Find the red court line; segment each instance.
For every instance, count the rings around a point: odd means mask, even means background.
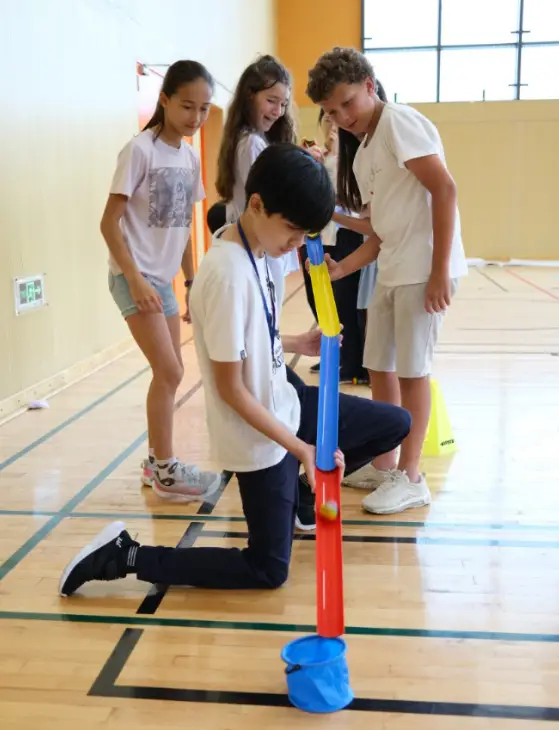
[[[506,273],[527,284],[533,288],[547,295],[557,301],[559,301],[559,297],[550,291],[538,285],[516,273],[508,269],[505,269]]]

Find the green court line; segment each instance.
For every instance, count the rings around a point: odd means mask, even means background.
[[[0,463],[0,472],[44,443],[74,423],[119,392],[143,375],[149,370],[149,366],[137,372],[106,393],[95,400],[73,415],[18,451]]]
[[[489,523],[473,523],[422,521],[398,521],[367,519],[359,520],[350,519],[342,521],[343,525],[348,526],[388,527],[401,528],[455,530],[459,529],[468,530],[483,530],[521,532],[551,532],[559,534],[559,526],[550,524]],[[195,518],[200,521],[199,515],[171,514],[100,512],[72,512],[72,517],[81,518],[120,520],[133,519],[140,519],[168,521],[185,521]],[[59,514],[55,511],[25,510],[18,510],[0,509],[0,516],[19,516],[48,517]],[[204,521],[245,522],[244,516],[211,515],[202,515]]]
[[[61,508],[59,512],[54,515],[0,566],[0,581],[23,560],[53,529],[59,525],[61,521],[71,513],[72,509],[80,503],[100,484],[127,458],[147,439],[147,430],[116,457]]]
[[[98,398],[62,422],[0,463],[0,472],[50,439],[77,421],[108,400],[150,370],[149,365],[144,367]],[[194,339],[192,335],[179,344],[181,348],[188,344]]]
[[[88,496],[147,439],[147,431],[146,430],[119,454],[62,507],[59,512],[55,513],[52,517],[0,566],[0,581],[12,570],[56,527]],[[201,379],[192,388],[179,399],[175,405],[175,412],[202,386]]]
[[[0,611],[0,620],[10,620],[115,625],[140,626],[148,627],[152,626],[172,628],[190,628],[269,632],[314,633],[317,627],[312,624],[301,624],[262,622],[207,620],[154,617],[143,615],[122,616],[85,614]],[[344,634],[348,635],[465,640],[534,643],[559,643],[559,634],[539,634],[504,632],[464,631],[418,629],[407,629],[384,627],[347,626]]]

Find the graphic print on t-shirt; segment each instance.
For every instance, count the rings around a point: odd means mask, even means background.
[[[284,356],[283,347],[279,331],[276,326],[274,334],[274,341],[272,359],[272,368],[274,376],[277,371],[284,363]],[[270,302],[274,302],[276,310],[277,312],[277,301],[274,283],[272,279],[267,277],[267,285]]]
[[[378,164],[373,163],[369,178],[370,194],[374,196],[374,189],[376,176],[382,172],[382,168],[378,166]]]
[[[152,168],[149,172],[149,226],[155,228],[190,228],[192,218],[193,178],[193,172],[185,168],[173,167]]]
[[[279,331],[276,330],[275,335],[274,342],[273,361],[272,366],[274,375],[284,364],[284,355],[283,348]]]

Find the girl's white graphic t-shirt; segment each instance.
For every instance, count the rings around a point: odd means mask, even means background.
[[[121,150],[109,193],[124,195],[129,199],[121,222],[121,229],[130,252],[138,270],[160,284],[169,284],[178,273],[191,228],[193,207],[195,203],[205,198],[199,157],[196,151],[183,140],[179,149],[155,138],[153,130],[145,130],[135,137]],[[115,275],[122,273],[116,261],[110,255],[109,263],[111,272]]]

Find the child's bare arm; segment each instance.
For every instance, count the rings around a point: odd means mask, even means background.
[[[364,218],[358,218],[334,212],[332,219],[337,223],[348,229],[368,237],[368,236],[375,235],[371,225],[371,221],[368,217]]]
[[[457,189],[453,179],[438,155],[430,155],[406,161],[406,166],[432,195],[433,243],[433,256],[431,277],[428,285],[425,308],[430,312],[442,312],[450,305],[451,297],[451,290],[449,269],[456,215]]]
[[[218,393],[221,399],[235,411],[241,418],[258,431],[280,445],[299,458],[304,448],[308,445],[294,435],[255,398],[246,387],[242,378],[242,361],[234,362],[220,362],[212,361],[212,367]]]

